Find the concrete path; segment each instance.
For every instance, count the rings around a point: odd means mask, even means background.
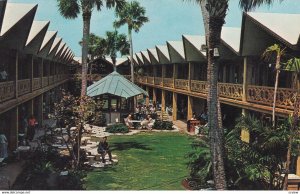
[[[6,190],[11,189],[12,186],[15,182],[17,178],[22,172],[25,166],[25,161],[16,161],[18,162],[14,162],[1,167],[0,168],[0,190]]]

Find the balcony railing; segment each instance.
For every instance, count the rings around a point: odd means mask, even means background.
[[[52,85],[54,82],[54,76],[49,76],[49,85]]]
[[[147,79],[147,83],[152,84],[154,84],[154,77],[148,77]]]
[[[19,96],[29,93],[31,88],[31,80],[29,79],[26,79],[22,80],[18,80],[18,94]]]
[[[207,93],[207,82],[205,81],[191,80],[191,91],[196,92],[203,93]]]
[[[41,78],[35,78],[33,79],[33,83],[32,88],[33,86],[32,90],[36,90],[41,88],[42,87]]]
[[[243,85],[241,84],[223,83],[218,83],[218,87],[219,95],[222,97],[230,98],[238,100],[242,100],[243,92]]]
[[[156,85],[162,86],[162,78],[158,77],[155,77],[154,82],[155,86]]]
[[[175,79],[175,88],[184,90],[188,90],[189,84],[188,80],[182,79]]]
[[[42,80],[42,87],[45,87],[49,85],[49,81],[48,77],[43,77]]]
[[[17,88],[18,96],[23,96],[21,95],[27,94],[31,92],[31,88],[32,86],[32,91],[35,91],[47,86],[50,85],[48,81],[52,79],[52,85],[57,83],[68,78],[68,75],[65,75],[61,74],[59,75],[54,76],[39,78],[27,79],[19,80],[17,81],[18,85]],[[5,82],[0,82],[0,103],[7,101],[16,97],[16,87],[15,81],[7,81]]]
[[[54,76],[53,80],[55,84],[58,80],[58,75],[54,75],[53,78]]]
[[[143,83],[147,83],[147,77],[145,76],[141,77],[140,78],[140,82]]]
[[[15,82],[13,81],[8,81],[6,82],[0,82],[0,102],[4,102],[4,101],[14,98],[15,94]]]
[[[249,85],[247,89],[247,101],[272,106],[273,102],[274,94],[274,88],[272,87],[258,86]],[[277,92],[276,107],[287,108],[292,109],[294,108],[294,104],[296,92],[295,90],[287,88],[278,88]]]
[[[248,102],[250,102],[270,106],[272,106],[273,102],[274,88],[272,87],[250,85],[247,87],[246,100]],[[220,97],[242,101],[243,97],[243,84],[223,83],[218,83],[218,89]],[[276,107],[280,108],[293,110],[296,92],[295,90],[287,88],[278,88],[277,94]],[[173,84],[173,78],[164,78],[164,87],[168,87],[171,88],[184,90],[188,91],[189,87],[189,81],[184,79],[175,79],[175,87]],[[208,94],[208,86],[206,81],[191,80],[191,91],[197,93]],[[155,85],[159,85],[161,78],[157,78],[153,79],[153,77],[147,77],[147,82],[145,81],[146,77],[142,77],[140,80],[141,84],[146,83],[153,85],[155,79]]]
[[[163,81],[163,85],[164,87],[168,87],[173,88],[174,86],[173,79],[171,78],[164,78]]]

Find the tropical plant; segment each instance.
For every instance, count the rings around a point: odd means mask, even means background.
[[[271,61],[275,53],[276,57],[276,65],[275,63],[276,74],[274,90],[273,104],[272,109],[272,124],[274,128],[275,126],[275,112],[277,95],[278,85],[279,80],[279,76],[281,69],[281,59],[282,57],[285,53],[285,48],[282,49],[280,45],[276,44],[273,45],[268,47],[264,52],[262,56],[263,56],[263,58],[269,61]]]
[[[291,71],[295,73],[295,76],[293,82],[295,83],[292,85],[296,86],[296,93],[294,97],[295,98],[294,103],[295,101],[293,114],[292,116],[290,132],[289,138],[288,151],[287,150],[286,170],[284,179],[283,188],[285,190],[287,190],[288,182],[288,177],[290,166],[291,157],[292,151],[292,146],[294,138],[295,137],[299,139],[299,134],[300,136],[299,129],[299,123],[300,103],[300,99],[299,95],[300,85],[299,81],[300,67],[300,59],[295,57],[287,61],[284,70],[287,71]]]
[[[60,14],[64,17],[68,19],[72,19],[77,18],[81,11],[83,19],[83,28],[82,51],[82,79],[81,96],[85,96],[86,95],[87,85],[87,79],[86,81],[87,73],[87,64],[88,46],[90,30],[90,22],[93,9],[96,8],[99,12],[104,5],[108,8],[110,8],[115,7],[117,12],[118,11],[124,6],[125,2],[125,0],[57,0],[58,2],[58,6]]]
[[[73,163],[76,168],[78,168],[80,163],[80,151],[81,139],[85,124],[89,123],[94,120],[95,114],[96,105],[95,101],[90,98],[86,96],[82,97],[75,97],[64,91],[62,91],[62,98],[59,102],[54,104],[54,113],[53,117],[58,121],[60,129],[60,133],[68,150],[70,155],[73,159]],[[66,141],[63,136],[63,127],[66,127],[68,137]],[[68,145],[72,145],[73,148],[77,146],[77,153]],[[76,127],[76,130],[74,131],[71,130],[72,127]]]
[[[93,33],[91,33],[89,37],[88,48],[88,60],[87,58],[88,65],[90,72],[89,71],[90,76],[92,74],[93,64],[95,58],[101,58],[105,56],[105,51],[107,46],[106,43],[105,39],[101,37],[96,35]],[[79,43],[82,47],[82,41],[81,41]]]
[[[127,40],[126,39],[126,35],[124,34],[118,34],[118,31],[117,30],[110,32],[111,31],[106,32],[106,40],[105,38],[106,44],[107,46],[105,50],[105,54],[111,57],[113,63],[114,69],[115,72],[116,70],[116,61],[117,53],[120,53],[123,57],[123,55],[127,55],[129,52],[129,44]]]
[[[115,21],[114,26],[118,28],[123,25],[127,24],[128,28],[128,34],[130,47],[130,51],[131,71],[131,79],[133,83],[134,81],[134,77],[133,56],[133,47],[132,34],[132,30],[133,30],[137,33],[144,24],[149,21],[148,17],[145,16],[146,12],[145,8],[140,6],[139,2],[135,1],[131,1],[133,2],[127,2],[123,8],[116,12],[116,14],[119,19],[120,20]]]
[[[169,121],[163,121],[157,120],[154,122],[153,129],[162,130],[173,130],[173,123]]]
[[[105,131],[111,133],[128,133],[129,131],[128,127],[126,125],[122,124],[114,124],[116,125],[111,125],[107,127]]]
[[[213,178],[212,173],[212,167],[210,150],[209,145],[209,139],[205,138],[201,138],[203,139],[196,139],[191,145],[193,150],[186,156],[190,159],[188,163],[188,167],[190,170],[190,176],[188,179],[189,182],[193,182],[196,183],[192,185],[188,185],[194,190],[197,190],[202,189],[209,186],[207,183],[207,181]]]

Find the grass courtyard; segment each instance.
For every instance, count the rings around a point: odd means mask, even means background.
[[[180,190],[184,189],[181,184],[181,181],[188,176],[189,172],[187,165],[188,158],[186,156],[191,149],[192,138],[184,134],[168,132],[166,133],[143,133],[132,136],[111,136],[108,140],[113,154],[117,154],[119,162],[117,165],[103,169],[95,170],[88,173],[86,180],[86,185],[87,190]]]

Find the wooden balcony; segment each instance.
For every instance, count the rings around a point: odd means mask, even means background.
[[[218,83],[218,88],[220,99],[222,103],[229,104],[233,106],[237,106],[243,108],[247,108],[253,110],[266,112],[270,113],[272,110],[273,96],[274,92],[274,88],[272,87],[249,85],[246,90],[246,94],[243,94],[243,84],[225,83]],[[165,88],[173,92],[180,93],[197,97],[204,99],[207,97],[208,90],[208,86],[206,81],[193,80],[190,81],[191,84],[189,92],[189,81],[184,79],[175,79],[175,82],[173,86],[173,78],[164,78],[164,85],[162,86],[158,84],[157,80],[155,85],[153,82],[154,81],[153,77],[147,77],[147,83],[144,76],[139,79],[140,84],[149,85],[153,87],[161,88],[161,89]],[[292,89],[288,88],[279,88],[277,93],[276,110],[279,114],[286,116],[292,113],[294,106],[296,91]],[[245,96],[245,100],[243,102],[243,96]]]
[[[163,85],[162,82],[162,78],[158,77],[155,77],[154,80],[154,84],[157,85],[162,86]]]
[[[29,93],[31,89],[31,80],[29,79],[26,79],[22,80],[18,80],[18,94],[19,96]]]
[[[152,84],[154,84],[154,77],[147,77],[147,83]]]
[[[163,81],[163,86],[166,87],[173,88],[174,87],[173,78],[164,78]]]
[[[237,100],[242,100],[243,94],[243,85],[241,84],[235,84],[229,83],[231,84],[225,83],[218,83],[218,87],[219,95],[220,97],[231,98]]]
[[[189,84],[188,80],[182,79],[175,79],[175,88],[178,89],[184,90],[188,90],[189,86]]]
[[[49,85],[52,85],[54,82],[54,76],[49,76]]]
[[[45,87],[49,85],[49,78],[47,77],[43,77],[42,80],[42,87]]]
[[[191,91],[195,92],[204,93],[206,94],[207,92],[207,82],[205,81],[191,80]]]
[[[58,81],[58,75],[54,75],[53,77],[55,77],[53,79],[54,83]]]
[[[0,114],[9,110],[14,107],[18,105],[34,98],[42,94],[47,91],[56,87],[68,80],[69,76],[63,74],[57,77],[57,79],[61,79],[62,80],[54,81],[54,76],[51,78],[53,79],[52,84],[49,84],[48,79],[49,81],[49,77],[48,77],[29,79],[18,80],[16,85],[15,81],[0,82]],[[16,95],[16,90],[18,94]],[[17,84],[17,89],[16,87]]]
[[[32,90],[34,91],[41,88],[42,86],[41,78],[35,78],[33,79],[33,83],[32,88],[33,86]]]
[[[272,106],[273,102],[274,94],[274,88],[272,87],[258,86],[249,85],[247,89],[247,101]],[[296,91],[292,89],[284,88],[278,88],[277,93],[276,106],[279,107],[287,109],[293,109],[295,100]]]
[[[15,82],[13,81],[9,81],[5,82],[0,82],[0,102],[6,101],[11,99],[15,97]]]

